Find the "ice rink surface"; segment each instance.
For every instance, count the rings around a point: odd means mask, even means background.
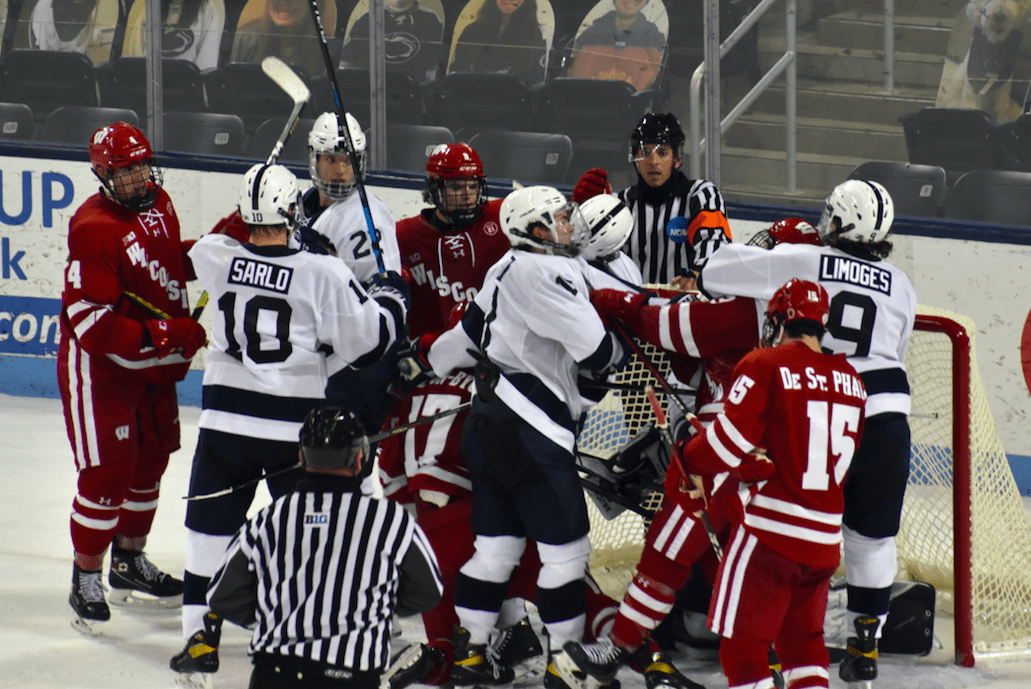
[[[68,520],[77,480],[58,400],[0,395],[0,574],[0,687],[23,689],[130,689],[175,687],[174,674],[168,667],[169,658],[183,648],[178,611],[148,613],[112,607],[112,618],[99,638],[86,638],[70,627],[72,613],[67,601],[72,567]],[[936,634],[945,646],[925,658],[881,656],[879,680],[874,685],[880,689],[952,689],[962,687],[1013,689],[1031,687],[1031,662],[987,664],[969,670],[951,664],[951,620],[941,618]],[[184,511],[190,464],[196,440],[199,409],[185,406],[181,411],[183,449],[174,454],[163,482],[161,502],[147,549],[150,559],[164,570],[180,576],[185,564]],[[220,650],[221,668],[213,682],[217,689],[246,689],[249,680],[248,631],[226,624]],[[726,689],[727,683],[716,664],[694,664],[675,654],[680,670],[709,689]],[[403,622],[403,640],[421,640],[422,626],[417,618]],[[645,689],[641,676],[624,669],[619,678],[626,689]],[[845,687],[832,666],[830,687]]]

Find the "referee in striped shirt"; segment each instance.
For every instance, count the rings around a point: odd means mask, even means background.
[[[254,630],[250,646],[254,666],[249,689],[379,687],[382,673],[390,661],[391,617],[413,615],[433,608],[442,596],[442,584],[434,552],[420,528],[398,503],[364,496],[360,493],[361,469],[370,449],[364,427],[354,414],[338,407],[320,407],[308,414],[301,432],[301,457],[305,473],[295,490],[258,512],[236,533],[209,588],[207,598],[213,613]]]
[[[630,137],[629,156],[638,174],[637,184],[617,193],[618,197],[631,209],[634,219],[634,228],[623,249],[640,268],[646,284],[671,284],[682,289],[695,289],[696,276],[711,254],[722,244],[731,240],[731,232],[726,217],[723,197],[715,185],[708,180],[691,180],[681,171],[685,135],[677,118],[672,113],[648,113],[640,120]],[[576,186],[571,200],[580,203],[597,193],[610,192],[605,169],[595,168],[586,172]]]

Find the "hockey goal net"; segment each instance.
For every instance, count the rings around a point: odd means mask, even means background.
[[[913,410],[910,419],[912,434],[911,469],[898,540],[899,578],[930,582],[937,590],[938,612],[954,616],[957,663],[972,667],[975,657],[1031,656],[1031,527],[989,409],[976,362],[973,321],[961,314],[920,306],[907,358]],[[646,519],[629,511],[608,522],[588,499],[591,516],[592,571],[608,594],[619,598],[631,578],[642,549]],[[608,457],[654,417],[645,396],[621,390],[610,392],[589,414],[577,444],[580,450]],[[633,359],[618,381],[639,385],[655,382],[646,367]],[[646,345],[645,352],[665,376],[669,369],[661,353]],[[656,510],[661,497],[655,494],[649,507]]]

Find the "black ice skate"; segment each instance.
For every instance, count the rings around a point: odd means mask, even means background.
[[[615,670],[607,679],[603,681],[589,674],[580,666],[565,649],[549,651],[548,663],[543,682],[544,689],[620,689],[620,683],[615,677]],[[566,648],[570,647],[578,642],[567,642]]]
[[[180,674],[176,679],[177,685],[188,687],[201,687],[207,689],[212,686],[211,674],[217,672],[219,665],[218,649],[220,638],[222,621],[216,614],[209,612],[204,617],[204,629],[196,633],[187,642],[183,650],[169,661],[171,669]]]
[[[73,628],[82,633],[91,636],[99,635],[101,624],[110,619],[110,610],[104,596],[103,572],[99,571],[92,572],[83,570],[78,566],[74,565],[71,591],[69,598],[69,602],[75,614],[72,623]]]
[[[644,677],[647,689],[669,688],[674,689],[705,689],[705,687],[691,680],[678,671],[667,654],[660,651],[651,651],[647,643],[633,653],[632,659],[638,670]]]
[[[849,637],[847,641],[848,653],[841,663],[839,670],[839,677],[847,682],[849,689],[872,689],[872,682],[877,676],[877,642],[875,636],[880,621],[875,617],[858,617],[854,623],[857,633],[857,637]]]
[[[416,643],[409,646],[402,651],[393,656],[391,664],[381,680],[381,685],[385,681],[391,689],[402,689],[416,683],[422,684],[433,675],[439,674],[446,664],[446,660],[440,649],[420,643]]]
[[[179,608],[182,603],[183,582],[160,570],[151,563],[144,552],[127,550],[112,545],[112,562],[108,580],[112,590],[110,603],[121,606],[160,609]],[[145,596],[138,596],[133,593],[141,593]]]
[[[546,664],[541,643],[527,617],[518,623],[500,631],[492,644],[498,657],[498,663],[504,667],[512,668],[519,683],[524,683],[531,680],[539,680],[544,674]]]
[[[511,668],[500,665],[494,648],[487,644],[469,644],[470,633],[461,627],[456,630],[454,665],[451,672],[451,682],[456,686],[497,686],[511,683],[514,678],[514,672]]]

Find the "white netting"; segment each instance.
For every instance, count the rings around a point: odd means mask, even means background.
[[[996,430],[980,379],[973,343],[976,327],[969,318],[947,311],[920,306],[917,313],[947,317],[965,327],[971,341],[970,421],[972,475],[971,500],[971,552],[968,559],[972,578],[973,635],[976,653],[1031,652],[1031,528]],[[945,334],[917,329],[913,335],[906,363],[913,396],[911,472],[898,541],[900,578],[926,581],[937,587],[939,610],[954,614],[954,578],[952,450],[952,344]],[[591,570],[608,594],[619,598],[633,574],[643,546],[644,519],[628,511],[607,522],[589,499],[592,545]],[[589,414],[579,441],[579,449],[605,457],[612,455],[642,425],[654,419],[645,397],[620,391],[610,393]],[[619,382],[641,384],[654,382],[647,370],[638,363],[622,374]],[[668,370],[668,364],[660,353],[649,347],[647,355]]]

